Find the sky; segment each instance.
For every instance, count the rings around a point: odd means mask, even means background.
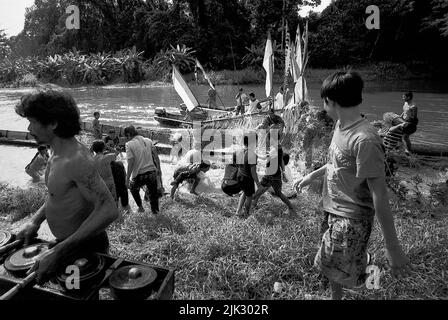
[[[25,8],[33,5],[34,0],[0,0],[0,29],[4,29],[7,36],[14,36],[21,32],[24,26],[24,22]]]
[[[7,36],[14,36],[21,32],[23,28],[24,24],[24,20],[25,8],[34,4],[34,0],[0,0],[0,29],[4,29]],[[314,11],[320,12],[324,9],[330,4],[331,0],[322,0],[322,4],[314,9]],[[299,11],[300,16],[307,16],[312,7],[308,6],[303,6]]]
[[[321,12],[330,4],[332,0],[322,0],[320,5],[313,9],[313,7],[309,6],[302,6],[299,11],[299,15],[303,17],[309,16],[308,15],[311,10],[317,12]]]

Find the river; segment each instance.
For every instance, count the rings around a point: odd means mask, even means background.
[[[181,101],[172,86],[132,87],[125,88],[112,86],[104,87],[82,88],[67,89],[66,91],[73,95],[80,109],[82,121],[89,121],[93,120],[93,112],[98,110],[101,114],[100,123],[123,126],[131,124],[143,127],[159,127],[158,123],[153,119],[154,109],[159,106],[164,107],[169,111],[175,111]],[[412,141],[435,145],[448,145],[448,84],[441,83],[417,82],[372,83],[366,83],[363,98],[362,112],[366,114],[369,119],[379,119],[383,113],[389,111],[401,113],[402,103],[401,97],[403,91],[410,90],[414,91],[414,101],[419,109],[419,123],[418,130],[412,137]],[[6,182],[19,186],[27,186],[30,180],[22,169],[34,155],[35,150],[25,147],[15,147],[0,145],[0,182]],[[0,129],[26,131],[29,122],[15,114],[14,107],[22,95],[34,91],[31,89],[0,89]],[[235,104],[234,97],[239,87],[231,85],[217,86],[218,97],[217,103],[231,106]],[[322,107],[322,101],[320,97],[320,83],[309,83],[309,93],[312,104]],[[254,92],[257,98],[261,99],[265,97],[264,85],[243,85],[246,93]],[[206,104],[208,86],[203,85],[191,87],[200,102]],[[274,92],[279,87],[275,85]]]

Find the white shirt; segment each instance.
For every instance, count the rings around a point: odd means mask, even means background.
[[[275,98],[274,109],[282,109],[284,106],[284,97],[282,93],[280,92],[278,92]]]
[[[134,159],[134,165],[133,170],[131,174],[131,178],[135,178],[139,174],[141,174],[150,171],[154,171],[156,168],[153,160],[152,147],[152,142],[149,138],[145,138],[138,135],[131,140],[126,143],[126,155],[128,160],[132,158]]]
[[[261,111],[257,108],[257,104],[259,103],[258,99],[253,100],[255,101],[250,100],[248,109],[246,113],[246,114],[250,114],[255,113]]]

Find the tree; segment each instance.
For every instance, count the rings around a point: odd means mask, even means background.
[[[2,60],[8,57],[11,53],[11,49],[9,41],[6,34],[3,29],[0,29],[0,60]]]

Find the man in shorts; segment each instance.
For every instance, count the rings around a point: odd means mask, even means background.
[[[315,265],[323,275],[330,280],[332,299],[342,299],[342,287],[354,287],[364,283],[367,263],[367,248],[375,213],[382,229],[386,250],[386,257],[395,276],[405,272],[409,262],[400,245],[389,206],[389,202],[385,180],[384,153],[381,140],[375,128],[365,119],[360,116],[360,107],[362,100],[363,81],[358,73],[342,71],[329,76],[324,82],[321,89],[321,96],[324,100],[324,107],[330,116],[337,121],[329,151],[328,164],[309,174],[294,184],[298,192],[319,176],[325,175],[322,206],[328,217],[328,227],[323,236],[320,248],[315,259]]]
[[[250,215],[250,211],[252,203],[252,198],[255,192],[255,183],[258,187],[259,181],[256,170],[257,158],[255,151],[256,143],[256,135],[254,131],[253,134],[249,133],[244,135],[243,142],[244,148],[237,151],[236,154],[236,161],[238,165],[238,170],[237,177],[238,183],[242,191],[239,201],[236,213],[238,217],[246,218]],[[244,208],[244,214],[243,211],[243,206]]]

